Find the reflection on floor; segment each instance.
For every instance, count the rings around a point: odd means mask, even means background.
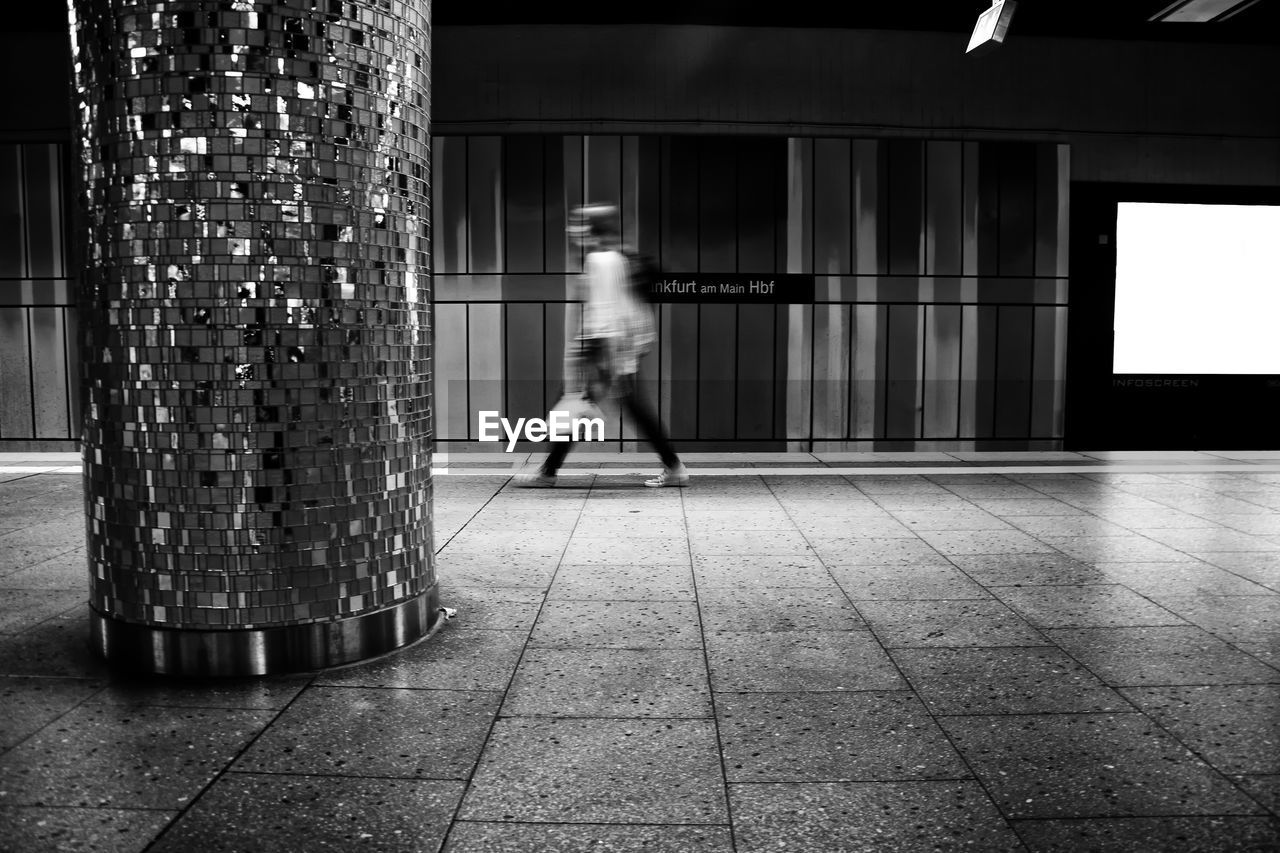
[[[135,681],[114,675],[87,652],[82,512],[74,457],[0,457],[0,849],[126,851],[287,850],[604,851],[1121,850],[1268,850],[1280,847],[1280,464],[1276,454],[1032,456],[809,460],[801,467],[747,455],[689,455],[693,488],[646,490],[631,470],[652,470],[648,459],[582,455],[556,490],[512,490],[507,458],[448,460],[435,480],[436,548],[444,604],[458,612],[429,639],[378,660],[318,673],[230,682]]]

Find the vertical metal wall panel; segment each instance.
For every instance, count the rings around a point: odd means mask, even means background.
[[[778,272],[777,232],[778,226],[778,190],[785,140],[744,138],[737,140],[738,155],[736,179],[737,187],[738,270],[747,273]]]
[[[506,269],[503,254],[504,244],[504,207],[502,195],[502,138],[493,136],[475,136],[467,140],[468,273],[501,273]]]
[[[543,304],[544,311],[543,318],[544,325],[543,358],[546,368],[547,382],[544,399],[543,409],[548,411],[557,402],[564,392],[564,366],[566,310],[564,303],[553,302]]]
[[[1000,274],[1000,198],[1001,161],[997,143],[977,144],[976,170],[974,176],[976,194],[976,223],[975,246],[976,266],[973,274],[981,276],[996,276]]]
[[[696,397],[698,409],[698,439],[734,439],[734,421],[737,402],[735,337],[737,333],[735,305],[702,305],[699,314],[699,356]]]
[[[472,417],[469,397],[468,316],[468,304],[442,303],[434,307],[436,330],[432,354],[436,377],[434,402],[436,440],[466,440],[469,435],[469,422]]]
[[[670,389],[670,396],[664,416],[671,435],[697,437],[700,413],[698,380],[699,372],[699,304],[675,304],[669,306],[668,322],[662,333],[668,345],[664,350],[664,374]]]
[[[660,177],[662,158],[662,146],[659,137],[643,136],[635,139],[636,199],[636,219],[634,223],[636,230],[632,245],[661,263],[661,247],[662,184]]]
[[[632,135],[621,136],[620,170],[621,194],[619,200],[623,245],[635,248],[639,247],[641,197],[647,194],[652,195],[656,191],[641,184],[645,175],[640,164],[640,152],[639,137]]]
[[[564,267],[552,270],[574,273],[583,271],[584,251],[582,246],[569,238],[566,229],[569,213],[575,208],[593,199],[585,198],[585,137],[581,135],[570,135],[561,138],[561,172],[563,179],[558,206],[561,212],[559,218],[549,220],[548,230],[561,245],[559,251],[564,257]]]
[[[432,243],[434,270],[437,274],[467,273],[468,252],[467,141],[465,137],[446,137],[436,139],[432,159],[432,188]]]
[[[1000,306],[998,310],[999,335],[997,345],[995,432],[996,438],[1014,438],[1028,436],[1031,420],[1031,400],[1034,352],[1033,347],[1034,321],[1033,308],[1029,306]]]
[[[874,439],[880,436],[883,385],[881,381],[884,361],[883,354],[888,307],[871,304],[852,305],[851,314],[852,336],[851,345],[850,438],[862,440]]]
[[[1034,274],[1035,226],[1037,178],[1035,146],[1019,143],[990,143],[997,159],[999,195],[997,213],[998,228],[999,274],[1003,276],[1030,276]]]
[[[814,211],[813,215],[814,247],[813,271],[819,275],[842,275],[852,273],[852,239],[853,228],[851,219],[852,187],[850,141],[845,139],[820,139],[814,141]]]
[[[430,8],[426,0],[349,0],[340,4],[224,3],[212,17],[201,2],[72,0],[71,48],[81,146],[76,160],[87,250],[79,293],[86,408],[82,431],[92,638],[98,651],[123,666],[179,675],[243,675],[335,665],[387,651],[426,634],[435,618],[437,595],[431,528],[430,151],[429,126]]]
[[[882,143],[874,140],[854,140],[851,144],[852,194],[853,238],[853,271],[860,275],[877,275],[887,272],[887,254],[885,240],[887,229],[883,226],[880,184],[882,151]]]
[[[925,439],[939,439],[958,438],[961,374],[961,353],[962,307],[957,305],[931,305],[926,310],[923,381],[923,424],[921,437]]]
[[[895,275],[921,275],[924,267],[923,259],[925,238],[924,215],[924,145],[920,141],[896,139],[884,142],[888,155],[888,179],[890,191],[882,205],[887,204],[889,243],[889,273]]]
[[[503,139],[504,225],[506,273],[544,273],[544,201],[543,138],[539,136],[512,136]]]
[[[736,438],[747,440],[766,440],[773,437],[772,413],[774,409],[774,345],[775,305],[743,305],[738,308],[737,325],[737,394],[735,402]]]
[[[68,439],[74,437],[69,420],[68,389],[66,381],[68,366],[65,356],[65,331],[62,308],[54,306],[30,308],[31,338],[31,367],[35,437]]]
[[[850,351],[850,306],[838,304],[814,305],[814,332],[816,347],[813,372],[813,420],[812,433],[815,439],[829,441],[845,439],[849,431],[849,403],[850,383],[849,379]]]
[[[64,275],[63,261],[60,185],[57,146],[27,144],[24,148],[24,211],[27,275],[35,279],[45,279]]]
[[[568,254],[568,243],[565,231],[569,209],[567,195],[571,191],[572,181],[579,180],[572,174],[566,174],[565,146],[567,138],[560,136],[549,136],[544,138],[543,161],[543,196],[544,200],[543,221],[545,270],[550,273],[570,271],[571,266]],[[574,203],[581,203],[579,198]]]
[[[65,332],[63,343],[65,363],[69,366],[64,382],[69,400],[69,427],[70,437],[78,439],[82,419],[82,399],[80,378],[79,325],[78,315],[74,308],[61,307]]]
[[[921,340],[919,332],[922,307],[911,305],[889,305],[888,310],[887,346],[884,380],[886,391],[884,422],[884,438],[892,440],[914,439],[919,436]]]
[[[698,199],[698,269],[707,272],[736,272],[738,268],[737,198],[739,190],[736,180],[737,143],[733,137],[723,138],[704,138],[699,140]]]
[[[467,326],[468,344],[467,376],[469,384],[468,403],[470,416],[473,420],[479,411],[496,411],[505,414],[504,335],[501,303],[474,303],[469,305]],[[475,437],[475,427],[473,422],[471,437]]]
[[[812,436],[812,370],[814,340],[812,336],[813,306],[787,305],[785,366],[786,394],[785,420],[788,449],[808,450],[807,442]],[[789,273],[811,273],[813,260],[813,139],[789,139],[787,154],[785,271]]]
[[[979,174],[980,148],[979,143],[973,142],[961,142],[962,156],[961,170],[962,174],[962,260],[962,276],[978,276],[979,239],[978,241],[980,192],[978,178]]]
[[[699,271],[698,199],[699,173],[697,138],[665,137],[662,142],[661,183],[662,210],[660,219],[662,231],[660,262],[663,269],[671,274]]]
[[[614,135],[589,135],[584,138],[584,171],[585,175],[584,200],[590,203],[607,203],[622,206],[622,137]]]
[[[31,362],[29,344],[29,309],[21,306],[0,306],[0,439],[33,438],[33,402],[30,370]]]
[[[26,193],[23,184],[23,146],[18,144],[0,144],[0,278],[11,279],[27,277],[25,254],[26,244],[23,205]]]
[[[929,141],[925,145],[926,156],[925,249],[925,274],[937,276],[959,276],[962,268],[963,228],[963,148],[960,142]]]
[[[1030,433],[1032,437],[1049,438],[1061,436],[1064,424],[1066,321],[1066,307],[1038,306],[1034,308],[1034,328],[1033,332],[1034,350]]]
[[[547,372],[543,324],[543,305],[535,303],[510,303],[503,305],[505,312],[504,370],[503,379],[504,401],[501,411],[514,422],[515,418],[545,417],[548,410],[544,382],[557,376],[559,371]]]

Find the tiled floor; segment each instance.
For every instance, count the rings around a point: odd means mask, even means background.
[[[648,459],[583,455],[557,490],[524,492],[507,486],[508,459],[455,458],[435,480],[438,563],[444,603],[458,613],[427,640],[377,660],[319,673],[229,682],[141,682],[114,676],[86,650],[83,535],[74,457],[0,458],[0,850],[177,851],[707,851],[1266,851],[1280,849],[1280,459],[1274,454],[930,455],[928,461],[813,455],[798,469],[769,458],[718,454],[696,459],[692,489],[645,490],[629,471]]]

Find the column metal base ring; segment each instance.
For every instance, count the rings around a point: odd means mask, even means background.
[[[439,617],[438,585],[434,585],[418,597],[377,612],[335,621],[252,629],[207,630],[170,628],[119,621],[90,608],[91,645],[113,667],[137,673],[187,677],[252,676],[316,670],[355,662],[396,650],[428,634]]]

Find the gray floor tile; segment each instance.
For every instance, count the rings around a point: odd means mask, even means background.
[[[1275,591],[1280,591],[1280,554],[1273,552],[1200,552],[1199,555],[1202,560],[1265,586]]]
[[[1007,530],[1011,529],[1010,523],[982,510],[974,509],[959,510],[938,512],[902,510],[893,513],[893,517],[910,531],[958,531]]]
[[[546,594],[541,590],[527,587],[484,586],[465,586],[457,584],[452,578],[445,577],[440,579],[440,600],[442,605],[456,610],[457,625],[480,629],[507,630],[527,632],[531,630]]]
[[[860,601],[857,607],[878,638],[888,647],[945,647],[1046,645],[1045,637],[999,600],[922,601]]]
[[[1223,596],[1158,594],[1151,597],[1158,603],[1184,619],[1227,641],[1240,644],[1256,644],[1280,650],[1280,596]]]
[[[543,607],[530,640],[531,647],[605,648],[702,649],[702,642],[699,628],[697,607],[693,602],[671,601],[589,601],[551,600]]]
[[[917,539],[917,531],[886,514],[884,518],[859,518],[855,520],[822,518],[811,518],[798,521],[796,526],[815,547],[835,548],[860,546],[866,539],[889,539],[912,540]]]
[[[992,587],[994,594],[1038,628],[1083,627],[1106,627],[1184,624],[1184,620],[1142,596],[1122,586],[1110,584],[1043,587]]]
[[[1091,537],[1077,536],[1042,536],[1041,541],[1068,556],[1088,563],[1121,562],[1142,562],[1163,563],[1181,561],[1194,561],[1196,558],[1177,549],[1149,539],[1132,537],[1096,536]]]
[[[236,771],[253,772],[446,779],[465,779],[476,762],[502,697],[497,692],[335,687],[312,687],[295,700],[271,725],[233,766]]]
[[[866,625],[856,610],[834,583],[823,587],[768,587],[752,585],[737,587],[699,587],[699,606],[703,630],[710,632],[760,632],[823,630],[835,631],[865,629]]]
[[[77,608],[83,609],[87,618],[87,578],[80,588],[70,590],[60,589],[16,589],[0,587],[0,633],[16,634],[47,620]]]
[[[1123,526],[1095,516],[1082,515],[1070,516],[1022,516],[1010,518],[1010,523],[1025,533],[1036,537],[1045,536],[1053,537],[1076,536],[1100,537],[1105,536],[1132,536],[1134,532]]]
[[[90,702],[115,705],[143,705],[173,707],[235,708],[255,710],[280,710],[289,704],[313,680],[310,674],[280,675],[261,678],[182,679],[162,676],[151,678],[118,677],[91,698]]]
[[[566,823],[543,824],[460,821],[454,825],[442,853],[629,853],[634,850],[649,853],[731,853],[733,846],[729,826],[631,825],[613,825]]]
[[[1139,531],[1147,538],[1190,553],[1197,554],[1203,552],[1280,552],[1280,547],[1261,537],[1224,528],[1203,529],[1191,528],[1143,529]]]
[[[837,851],[911,851],[1024,851],[1021,843],[978,784],[971,781],[912,781],[904,782],[796,784],[736,784],[730,790],[738,853],[761,853],[783,849],[790,853],[833,853]]]
[[[905,683],[883,649],[867,631],[789,631],[769,634],[723,632],[706,634],[707,655],[713,689],[718,692],[780,692],[903,689]]]
[[[1106,577],[1098,568],[1058,553],[1035,553],[1035,554],[951,556],[949,560],[975,581],[986,586],[1032,586],[1073,585],[1106,582]]]
[[[1262,852],[1280,848],[1280,822],[1268,817],[1189,817],[1151,818],[1131,817],[1127,818],[1056,820],[1018,820],[1013,825],[1031,853],[1077,853],[1081,851],[1104,853],[1198,853]]]
[[[699,590],[708,587],[726,587],[737,588],[747,586],[780,587],[830,588],[833,592],[837,591],[836,584],[826,567],[816,555],[783,556],[777,555],[727,556],[699,556],[693,558],[693,573]]]
[[[1280,816],[1280,774],[1245,774],[1231,776],[1232,780],[1255,800],[1275,815]]]
[[[991,597],[987,591],[959,570],[950,566],[850,566],[834,564],[829,567],[832,575],[848,597],[854,600],[951,599],[982,599]]]
[[[947,559],[925,541],[917,538],[848,537],[813,541],[815,553],[827,564],[948,566]]]
[[[439,849],[464,789],[459,781],[236,773],[228,773],[211,786],[148,853],[199,853],[205,851],[278,850],[359,850],[405,853],[433,853]]]
[[[618,537],[583,537],[575,535],[564,552],[562,563],[580,565],[665,565],[686,564],[689,560],[689,544],[683,537],[672,540],[633,539]]]
[[[87,853],[142,853],[179,812],[175,811],[136,809],[81,808],[25,806],[20,807],[0,806],[0,849],[13,853],[34,853],[38,851],[83,851]]]
[[[121,707],[98,704],[83,704],[0,756],[0,787],[7,791],[6,804],[85,807],[171,809],[183,808],[273,719],[273,712],[232,709],[206,709],[147,707]]]
[[[1186,626],[1058,629],[1045,630],[1047,636],[1107,683],[1116,686],[1201,684],[1280,683],[1280,670],[1192,625]]]
[[[718,531],[714,532],[692,531],[689,535],[689,548],[694,555],[717,556],[781,555],[803,555],[812,550],[806,538],[797,531],[769,530],[765,531]]]
[[[719,693],[716,698],[716,711],[728,782],[818,782],[958,778],[968,776],[966,767],[918,699],[908,691],[873,691],[838,693]]]
[[[1127,688],[1122,690],[1139,708],[1212,765],[1225,773],[1280,774],[1280,716],[1274,712],[1280,707],[1280,684],[1261,685],[1168,686]]]
[[[106,683],[105,679],[84,679],[18,676],[14,677],[0,677],[0,732],[0,751],[13,746],[99,692]]]
[[[87,614],[81,616],[48,619],[17,634],[0,635],[0,675],[66,676],[88,678],[104,678],[110,673],[106,663],[89,648]]]
[[[919,535],[928,544],[944,555],[1006,554],[1056,553],[1056,549],[1019,530],[983,530],[979,531],[920,531]]]
[[[438,554],[436,558],[437,576],[442,579],[448,578],[458,586],[499,587],[526,587],[546,591],[561,561],[561,554],[533,556],[523,555],[516,559],[493,553],[467,555],[445,551]]]
[[[942,715],[971,714],[1012,714],[1128,711],[1132,708],[1125,699],[1056,647],[920,649],[894,649],[891,656],[932,713]]]
[[[1172,563],[1096,563],[1097,568],[1112,582],[1121,584],[1145,596],[1172,595],[1275,595],[1274,591],[1230,572],[1202,562],[1179,562]]]
[[[594,538],[621,536],[643,540],[652,538],[669,539],[684,538],[688,531],[685,521],[679,515],[649,516],[634,514],[613,516],[597,515],[579,517],[572,533],[574,537]]]
[[[528,633],[518,631],[474,630],[458,625],[448,624],[423,642],[376,660],[324,671],[317,676],[315,684],[354,686],[457,690],[506,690],[528,638]]]
[[[535,715],[581,717],[663,717],[706,718],[712,714],[705,659],[701,649],[656,650],[652,649],[562,649],[530,648],[524,655],[502,708],[503,715]]]
[[[1243,814],[1258,813],[1259,807],[1213,769],[1139,713],[1120,714],[1062,714],[985,717],[943,717],[938,720],[1008,819],[1037,818]]]
[[[83,593],[88,587],[90,572],[85,550],[82,546],[60,554],[42,562],[6,573],[0,574],[0,588],[35,590],[75,590]]]
[[[989,499],[983,498],[972,500],[973,505],[1000,518],[1009,519],[1021,516],[1060,516],[1085,515],[1085,510],[1055,498],[1045,497],[1037,499]]]
[[[593,601],[635,601],[644,602],[693,601],[695,597],[694,579],[689,564],[676,565],[564,564],[558,569],[548,594],[548,601],[576,600]]]
[[[495,726],[458,816],[469,821],[574,822],[624,824],[635,823],[728,824],[724,785],[714,725],[712,720],[503,718]]]

